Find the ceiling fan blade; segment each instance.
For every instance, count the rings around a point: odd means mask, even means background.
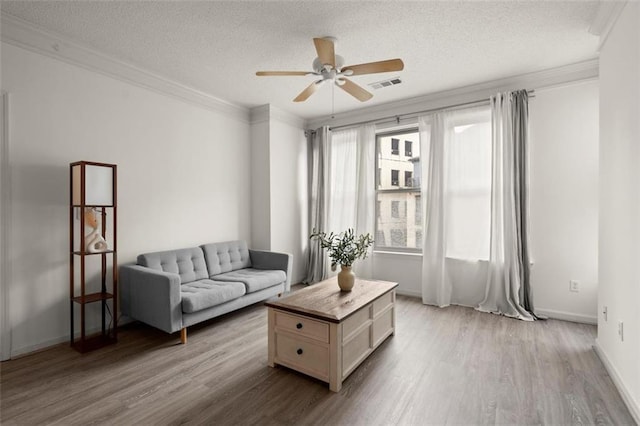
[[[352,73],[346,75],[358,75],[367,74],[388,72],[399,71],[403,70],[404,64],[401,59],[392,59],[389,60],[346,66],[342,68],[342,72],[348,71],[352,71]]]
[[[304,101],[310,97],[313,93],[315,93],[319,86],[322,84],[323,80],[319,80],[312,83],[299,94],[293,101],[296,102],[300,102]]]
[[[310,74],[310,72],[300,71],[260,71],[255,73],[258,76],[304,76],[308,74]]]
[[[324,65],[328,64],[335,68],[335,58],[334,43],[330,40],[325,39],[321,38],[313,38],[315,46],[320,62]]]
[[[337,84],[339,87],[359,100],[363,102],[369,100],[374,96],[372,94],[364,89],[360,86],[345,78],[340,79],[345,83],[341,85]]]

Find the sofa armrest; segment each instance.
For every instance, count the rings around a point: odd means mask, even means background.
[[[269,270],[283,270],[286,275],[285,287],[284,292],[290,292],[293,257],[291,254],[249,249],[250,258],[251,258],[252,267],[256,269]]]
[[[182,313],[180,287],[181,282],[178,274],[164,272],[137,265],[122,265],[119,270],[120,295],[121,299],[121,309],[123,314],[169,333],[182,329]]]

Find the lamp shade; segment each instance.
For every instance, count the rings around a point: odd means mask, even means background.
[[[92,163],[83,161],[72,164],[72,201],[73,205],[103,206],[114,206],[113,193],[114,195],[113,187],[115,175],[115,166],[110,164]],[[83,201],[83,191],[84,189],[84,204]]]

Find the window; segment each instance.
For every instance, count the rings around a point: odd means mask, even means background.
[[[397,200],[392,200],[391,203],[391,217],[394,218],[400,218],[400,212],[399,201]]]
[[[391,154],[394,155],[399,155],[399,139],[393,138],[391,140]]]
[[[412,175],[413,175],[412,171],[405,171],[404,174],[404,186],[407,187],[412,187],[413,185]]]
[[[391,185],[394,186],[399,186],[399,170],[396,170],[392,169],[391,172]]]
[[[407,247],[406,229],[391,229],[390,234],[391,232],[391,245],[394,247]]]
[[[447,239],[446,256],[452,258],[474,260],[485,260],[489,259],[491,215],[491,130],[490,115],[485,117],[475,117],[471,120],[462,121],[455,124],[448,144],[447,185],[445,190],[447,217],[445,230]]]
[[[382,250],[417,252],[421,251],[422,244],[421,239],[422,231],[420,199],[420,169],[419,134],[417,129],[403,130],[379,133],[376,138],[376,168],[380,170],[377,177],[376,188],[376,197],[378,204],[376,222],[376,232],[375,249]],[[404,156],[399,156],[400,141],[404,141]]]
[[[410,157],[412,157],[412,141],[405,140],[405,156]]]

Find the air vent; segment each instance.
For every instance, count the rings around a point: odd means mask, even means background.
[[[368,85],[374,89],[379,89],[399,84],[403,81],[398,77],[394,77],[389,79],[377,82],[371,83]]]

